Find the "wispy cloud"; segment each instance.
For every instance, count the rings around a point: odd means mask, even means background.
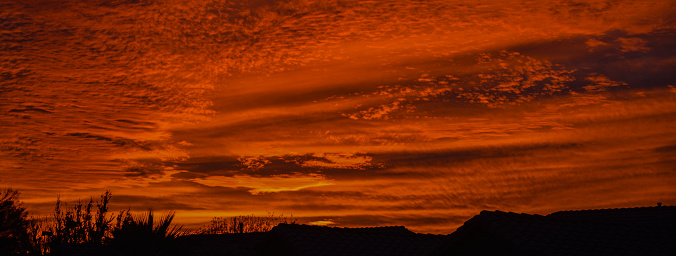
[[[293,175],[284,174],[268,177],[256,177],[241,175],[236,175],[232,177],[214,176],[210,176],[206,178],[198,178],[193,180],[198,183],[209,186],[215,186],[235,188],[241,187],[251,189],[250,192],[255,195],[263,193],[286,191],[296,191],[307,188],[321,186],[331,185],[332,183],[319,175],[313,174],[307,175],[295,174]]]

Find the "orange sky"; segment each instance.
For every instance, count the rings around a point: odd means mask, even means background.
[[[0,187],[18,188],[29,211],[36,215],[49,215],[58,193],[65,200],[94,197],[109,189],[113,194],[113,209],[177,211],[177,222],[196,225],[217,216],[277,213],[297,216],[304,222],[330,221],[339,226],[403,225],[416,232],[449,233],[483,209],[545,214],[558,210],[676,204],[676,7],[672,1],[510,1],[419,1],[399,0],[367,1],[262,0],[250,1],[214,0],[133,0],[104,1],[0,0]]]

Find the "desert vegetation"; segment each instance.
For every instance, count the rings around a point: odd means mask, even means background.
[[[113,195],[109,191],[105,191],[96,202],[93,198],[85,202],[79,200],[70,206],[58,197],[52,216],[41,220],[29,217],[19,198],[20,193],[16,190],[8,188],[3,190],[0,194],[0,255],[63,255],[67,252],[75,250],[82,254],[103,255],[140,255],[152,255],[160,251],[172,240],[185,233],[182,228],[171,224],[175,215],[171,213],[156,220],[154,213],[149,210],[146,214],[134,215],[128,210],[123,210],[117,215],[109,213],[108,205]]]
[[[69,208],[67,203],[61,201],[59,196],[57,199],[52,221],[51,223],[43,222],[45,226],[42,233],[49,238],[45,241],[45,245],[52,248],[62,244],[101,244],[107,241],[113,218],[108,216],[108,204],[112,196],[110,192],[106,191],[101,197],[99,201],[94,202],[93,198],[90,198],[89,202],[85,203],[79,200]],[[95,203],[96,205],[96,212],[91,211]]]
[[[150,210],[142,214],[134,214],[129,210],[121,210],[117,214],[109,212],[109,204],[113,194],[106,190],[96,201],[93,197],[86,201],[79,200],[69,204],[57,196],[54,212],[46,218],[29,217],[28,212],[19,199],[19,191],[8,188],[0,191],[0,256],[9,255],[66,255],[74,251],[82,255],[162,255],[174,239],[186,235],[197,235],[241,233],[266,232],[281,223],[296,223],[297,219],[292,216],[277,215],[270,213],[266,216],[244,215],[232,217],[214,217],[210,224],[198,229],[188,230],[172,224],[175,214],[174,212],[158,217]]]
[[[238,233],[242,233],[265,232],[269,231],[274,227],[281,223],[288,224],[295,224],[298,220],[291,215],[287,217],[282,214],[276,215],[273,213],[268,213],[268,216],[243,215],[227,218],[229,217],[217,217],[213,218],[210,224],[194,232],[197,234],[215,234]]]

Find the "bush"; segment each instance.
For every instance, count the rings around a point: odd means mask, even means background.
[[[26,209],[24,208],[19,200],[19,191],[8,188],[0,191],[0,255],[27,254],[32,252],[32,248],[30,238],[30,231],[32,227],[31,223],[27,217]]]
[[[236,233],[266,232],[281,223],[289,224],[293,224],[297,222],[297,219],[292,216],[288,217],[281,215],[275,216],[274,213],[268,213],[268,216],[258,217],[254,215],[242,215],[229,218],[223,217],[216,217],[212,219],[211,223],[207,226],[198,230],[196,233],[201,234],[213,234]]]
[[[0,256],[10,255],[153,255],[167,248],[170,241],[183,234],[182,227],[170,226],[176,213],[171,213],[161,218],[156,226],[153,211],[148,211],[147,215],[133,216],[129,210],[120,212],[117,218],[113,215],[108,216],[108,204],[112,196],[109,190],[101,195],[100,201],[94,201],[92,197],[87,203],[79,200],[70,207],[57,196],[53,218],[40,221],[28,218],[26,210],[18,199],[19,192],[12,189],[0,190]],[[116,223],[112,225],[114,218]]]
[[[93,215],[92,210],[94,205],[94,201],[92,197],[86,204],[79,200],[69,209],[67,203],[63,203],[58,196],[55,208],[53,226],[48,229],[52,236],[50,242],[52,248],[57,247],[63,244],[103,244],[110,228],[113,217],[107,217],[108,209],[108,204],[112,195],[109,190],[101,195],[101,200],[96,202],[96,211]],[[65,211],[61,210],[64,205]]]
[[[111,249],[118,254],[124,254],[147,255],[153,253],[157,253],[163,250],[167,247],[168,243],[182,234],[181,227],[173,226],[170,225],[176,213],[171,213],[161,218],[157,224],[154,223],[154,213],[150,210],[144,215],[133,216],[128,210],[120,212],[116,219],[117,221],[115,226],[112,230]]]

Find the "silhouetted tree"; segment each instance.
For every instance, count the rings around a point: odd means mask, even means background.
[[[9,188],[0,191],[0,255],[8,255],[29,254],[32,250],[29,231],[31,230],[31,223],[27,217],[26,209],[24,208],[19,200],[19,191]]]

